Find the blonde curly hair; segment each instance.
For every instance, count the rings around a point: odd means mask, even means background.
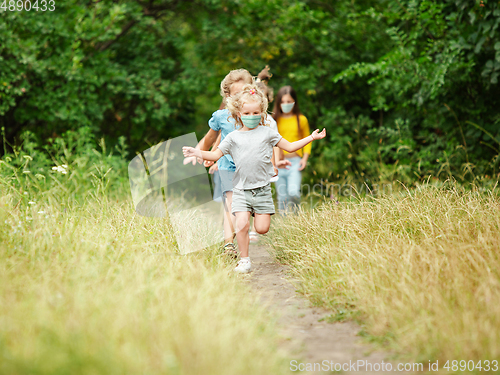
[[[259,103],[260,108],[261,112],[261,120],[259,125],[265,125],[265,119],[268,107],[268,101],[266,95],[261,91],[257,85],[253,84],[248,84],[243,86],[242,91],[232,97],[228,97],[226,101],[227,107],[231,115],[235,119],[236,125],[243,126],[240,115],[244,104],[250,102],[254,102]]]
[[[237,69],[229,72],[222,81],[220,87],[220,94],[224,99],[229,96],[231,87],[231,85],[237,82],[242,82],[248,84],[252,84],[254,81],[254,79],[250,73],[245,69]]]

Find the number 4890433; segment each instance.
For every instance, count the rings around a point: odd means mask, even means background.
[[[487,371],[485,372],[492,371],[497,372],[499,368],[497,360],[490,361],[488,360],[479,361],[476,363],[472,360],[467,361],[463,360],[458,361],[457,359],[452,361],[448,360],[443,367],[445,370],[455,372],[460,370],[462,372],[467,370],[470,371],[476,370],[483,371]]]
[[[55,11],[55,0],[9,0],[11,1],[4,0],[0,6],[0,10],[7,11],[29,11],[33,10],[38,12],[39,11]]]

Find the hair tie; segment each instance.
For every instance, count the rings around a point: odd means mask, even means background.
[[[256,93],[255,89],[250,89],[249,94],[251,95],[255,95]]]

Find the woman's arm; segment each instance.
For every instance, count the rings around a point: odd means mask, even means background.
[[[308,136],[300,140],[293,142],[292,143],[283,138],[276,144],[276,146],[290,153],[294,152],[302,148],[306,145],[310,143],[314,140],[321,139],[326,136],[326,129],[323,129],[320,133],[317,128],[315,131]]]
[[[190,157],[194,156],[205,160],[216,161],[222,157],[223,155],[222,151],[219,149],[214,150],[216,151],[203,151],[192,147],[184,146],[183,149],[183,153],[184,157]]]

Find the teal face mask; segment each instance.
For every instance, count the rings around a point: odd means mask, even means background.
[[[281,104],[281,106],[282,112],[286,114],[287,113],[291,112],[293,108],[295,103],[283,103],[285,104]]]
[[[261,120],[261,115],[249,115],[247,116],[241,116],[241,120],[244,125],[249,128],[252,129],[258,126]]]

